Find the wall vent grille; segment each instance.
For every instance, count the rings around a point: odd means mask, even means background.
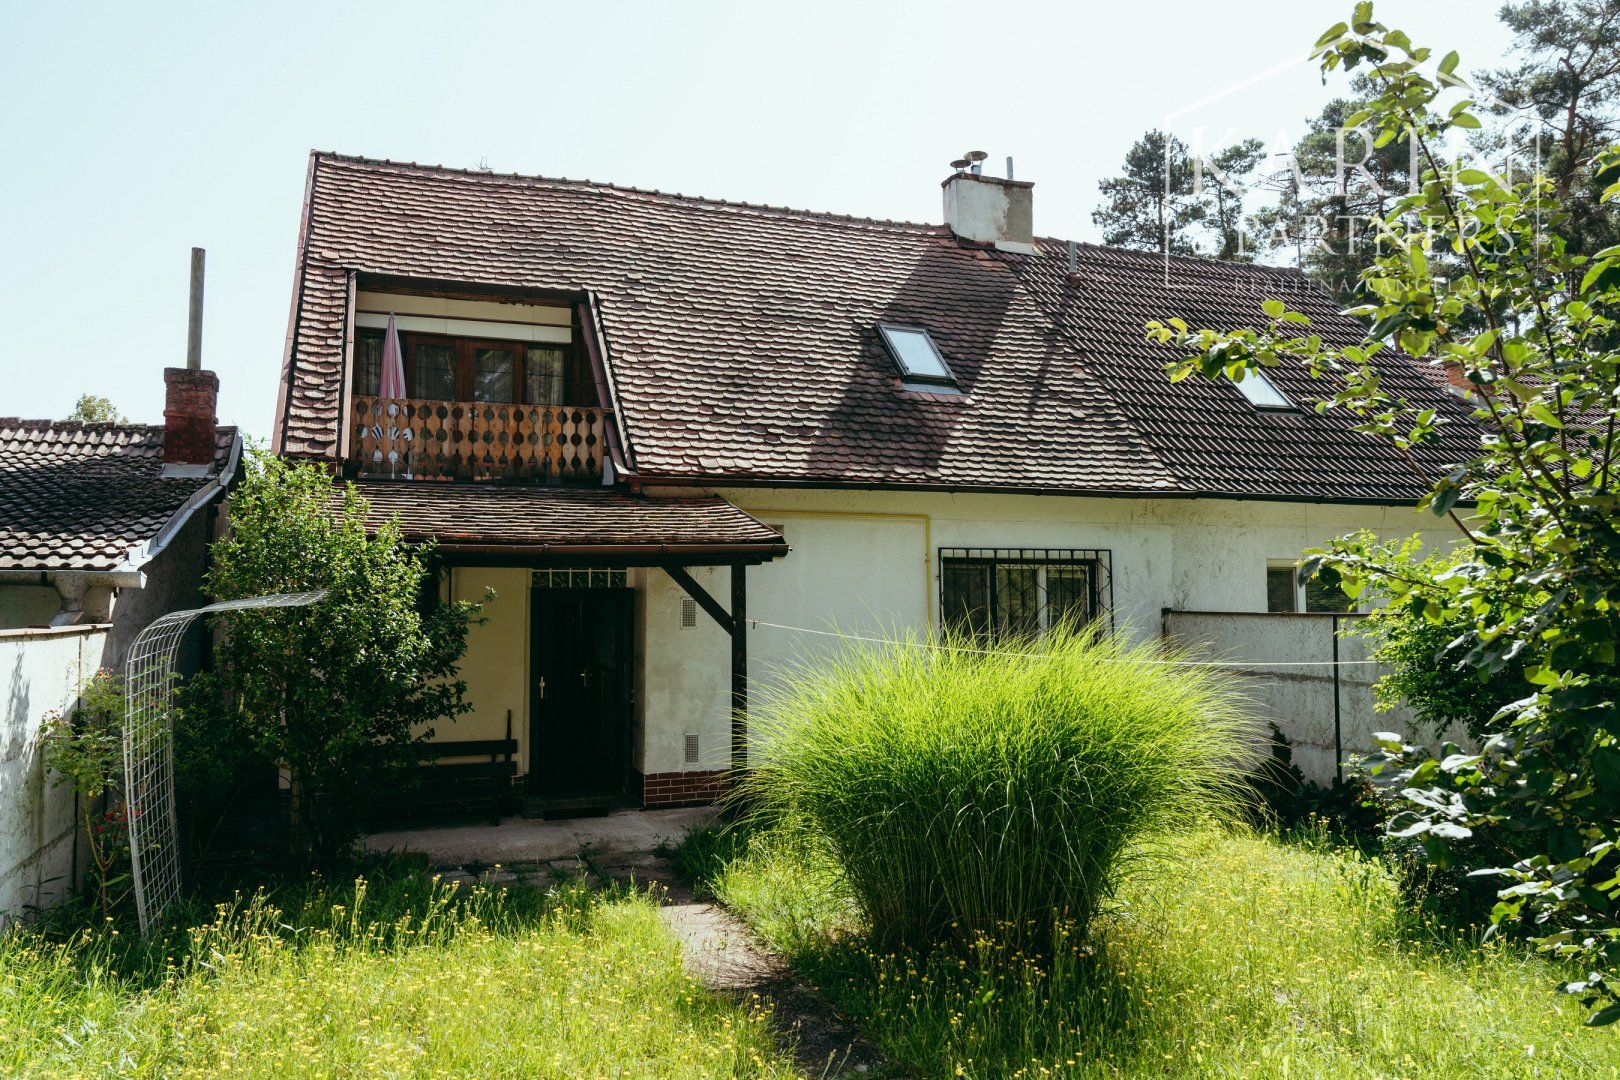
[[[692,597],[683,597],[681,604],[681,627],[686,628],[696,627],[697,603]]]
[[[693,764],[700,762],[700,743],[698,733],[686,733],[684,737],[684,763]]]

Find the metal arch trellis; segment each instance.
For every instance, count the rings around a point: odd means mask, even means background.
[[[126,711],[123,740],[126,819],[129,834],[133,889],[142,933],[160,919],[166,907],[180,895],[180,856],[174,788],[172,705],[176,677],[174,663],[185,632],[196,618],[207,614],[311,605],[326,597],[326,590],[228,600],[194,609],[169,613],[149,624],[136,638],[125,661]]]

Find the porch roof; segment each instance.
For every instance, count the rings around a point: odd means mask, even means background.
[[[375,528],[396,515],[407,540],[435,540],[439,551],[450,557],[503,558],[521,562],[610,562],[620,565],[681,565],[764,562],[784,555],[790,550],[781,534],[719,496],[653,497],[610,488],[518,486],[484,483],[436,483],[367,479],[355,481],[355,489],[369,501],[368,525]]]

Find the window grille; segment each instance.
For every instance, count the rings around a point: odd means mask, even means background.
[[[599,588],[625,588],[628,584],[628,572],[626,568],[599,568],[586,568],[540,569],[532,571],[531,582],[534,588],[568,589]]]
[[[1103,549],[940,548],[939,565],[941,623],[982,639],[1038,635],[1065,619],[1078,626],[1100,623],[1112,630],[1111,552]]]

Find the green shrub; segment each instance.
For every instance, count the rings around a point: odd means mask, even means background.
[[[831,854],[877,939],[915,943],[993,934],[1001,938],[1049,935],[1057,925],[1086,927],[1132,863],[1125,852],[1163,851],[1192,820],[1225,813],[1246,796],[1245,773],[1259,739],[1227,679],[1206,667],[1174,665],[1163,651],[1083,634],[1053,633],[1039,641],[1008,643],[989,653],[956,638],[876,648],[852,643],[833,659],[792,673],[752,718],[759,762],[738,790],[749,806]]]
[[[123,781],[123,734],[127,706],[123,680],[109,669],[99,669],[80,689],[76,705],[66,713],[51,710],[45,717],[42,733],[44,759],[56,786],[68,785],[75,791],[88,858],[84,881],[85,893],[101,916],[111,915],[131,894],[127,810],[118,793]]]

